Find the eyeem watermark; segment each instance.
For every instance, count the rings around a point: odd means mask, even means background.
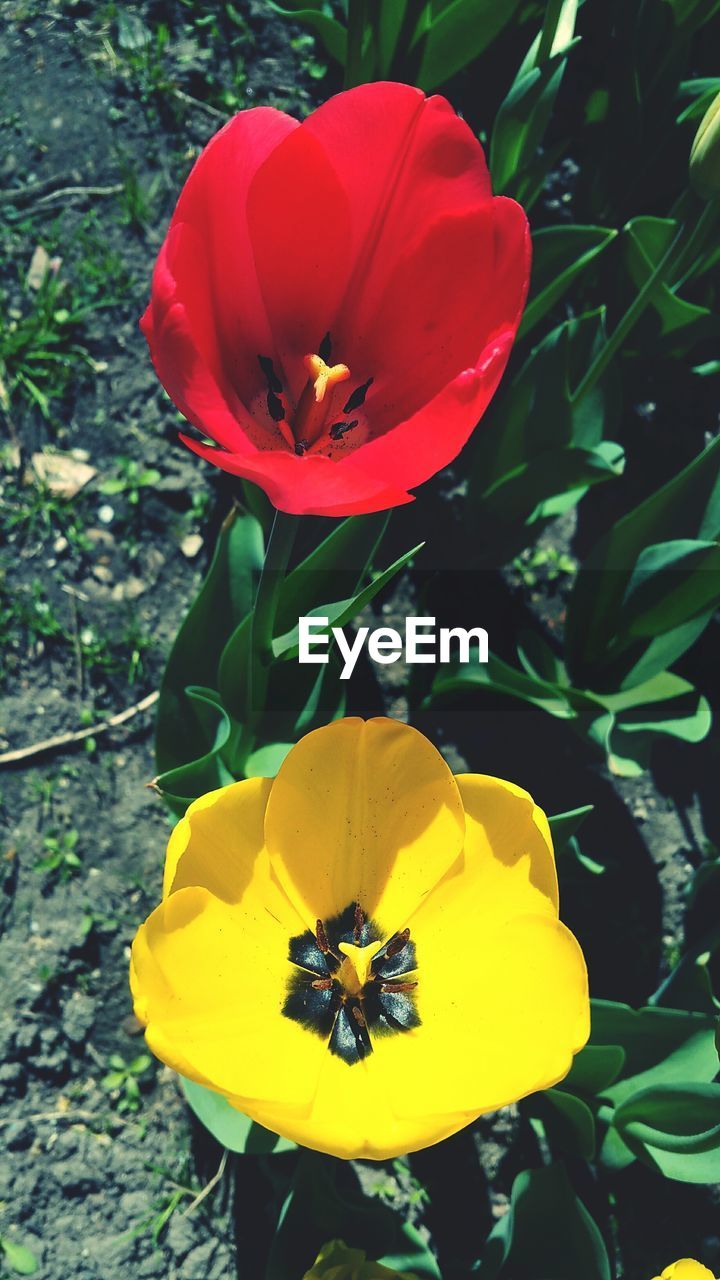
[[[488,663],[488,632],[482,628],[435,628],[436,618],[430,616],[406,618],[404,637],[398,630],[388,627],[370,628],[362,625],[352,639],[348,639],[342,627],[329,627],[329,617],[302,615],[299,619],[299,662],[303,664],[326,664],[329,659],[328,651],[331,638],[336,643],[344,663],[340,676],[342,680],[349,680],[364,646],[371,661],[381,664],[392,664],[402,657],[407,664],[446,664],[456,659],[461,663]]]

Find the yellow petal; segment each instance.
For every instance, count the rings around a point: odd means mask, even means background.
[[[282,1014],[288,976],[293,968],[287,959],[288,930],[267,910],[262,896],[247,894],[239,907],[222,903],[203,888],[191,887],[172,893],[137,932],[132,951],[132,980],[136,1015],[146,1026],[147,1044],[162,1061],[187,1077],[236,1098],[250,1097],[298,1107],[308,1107],[314,1095],[321,1063],[327,1052],[323,1040]]]
[[[453,1115],[443,1112],[440,1116],[421,1113],[410,1116],[397,1115],[388,1102],[388,1081],[382,1052],[375,1052],[350,1068],[339,1058],[326,1052],[321,1064],[318,1087],[310,1108],[304,1111],[268,1102],[259,1103],[247,1102],[240,1107],[261,1124],[304,1146],[338,1157],[383,1160],[414,1151],[449,1136],[467,1124],[472,1116],[465,1113]]]
[[[664,1270],[660,1278],[656,1276],[655,1280],[714,1280],[713,1273],[700,1263],[690,1259],[681,1259]]]
[[[164,874],[163,897],[167,896],[172,890],[194,884],[203,885],[225,901],[238,901],[250,877],[256,856],[264,845],[264,817],[272,779],[249,779],[208,793],[193,802],[173,830],[167,849]]]
[[[418,917],[413,930],[417,951],[416,1007],[422,1024],[415,1029],[382,1039],[377,1046],[378,1063],[382,1058],[390,1106],[397,1115],[424,1121],[427,1132],[443,1111],[480,1115],[557,1083],[568,1073],[574,1055],[586,1043],[589,1033],[589,1004],[586,966],[578,943],[566,927],[549,916],[519,916],[494,928],[485,920],[468,936],[468,914],[465,902],[461,906],[446,905],[440,919],[436,913],[426,930]]]
[[[465,865],[463,894],[473,894],[472,916],[477,924],[480,915],[486,914],[494,921],[523,913],[558,914],[558,888],[551,834],[546,816],[527,792],[514,784],[484,775],[460,775],[456,779],[465,811],[466,832],[463,851]]]
[[[386,719],[363,720],[350,718],[330,724],[307,735],[288,754],[273,785],[266,812],[265,838],[278,879],[312,928],[317,918],[331,918],[355,901],[389,933],[399,928],[452,864],[461,849],[464,827],[463,810],[455,780],[442,758],[429,741],[409,726]]]

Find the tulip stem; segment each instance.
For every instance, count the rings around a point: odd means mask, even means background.
[[[246,709],[246,725],[251,732],[255,730],[263,713],[267,691],[268,671],[272,656],[273,633],[277,610],[298,525],[298,518],[276,511],[270,533],[256,595],[250,627]]]
[[[652,300],[652,295],[657,285],[669,276],[672,267],[674,272],[688,261],[698,242],[706,232],[712,206],[707,206],[693,224],[682,224],[665,252],[587,371],[572,395],[571,402],[573,406],[577,405],[596,384]]]

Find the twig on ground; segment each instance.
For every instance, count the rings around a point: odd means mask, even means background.
[[[38,198],[35,202],[38,206],[47,204],[59,199],[75,199],[79,197],[91,196],[95,197],[115,195],[123,190],[123,184],[114,184],[109,186],[69,186],[52,191]]]
[[[198,1194],[184,1211],[181,1216],[186,1217],[190,1215],[202,1202],[210,1193],[221,1180],[224,1174],[229,1152],[227,1148],[224,1151],[217,1171],[205,1186]]]
[[[227,121],[229,118],[229,114],[218,109],[207,103],[195,98],[183,91],[178,89],[173,89],[173,96],[193,107],[201,110],[214,117]]]
[[[108,731],[125,723],[136,715],[152,707],[159,697],[159,691],[154,691],[134,705],[98,724],[75,731],[55,736],[29,746],[13,750],[0,754],[0,767],[36,757],[51,751],[58,750]]]
[[[68,171],[53,175],[44,180],[13,188],[8,188],[0,193],[0,203],[21,205],[32,201],[57,187],[61,187],[72,181],[77,181],[80,175],[72,171]]]
[[[87,1122],[97,1118],[96,1114],[88,1110],[60,1111],[28,1114],[22,1118],[32,1123],[44,1121],[64,1121]],[[0,1128],[12,1123],[18,1118],[14,1116],[9,1116],[0,1119]]]

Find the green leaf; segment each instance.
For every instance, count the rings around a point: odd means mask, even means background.
[[[720,0],[667,0],[673,11],[675,21],[677,28],[684,28],[691,33],[710,21],[720,10]]]
[[[112,1091],[121,1087],[125,1080],[126,1076],[125,1069],[107,1073],[101,1080],[102,1087],[108,1091]]]
[[[441,1280],[435,1259],[415,1228],[404,1221],[403,1217],[376,1198],[364,1196],[349,1163],[304,1150],[300,1155],[292,1188],[282,1209],[264,1280],[296,1280],[307,1271],[328,1239],[341,1239],[351,1248],[358,1248],[383,1265],[414,1274],[419,1280]]]
[[[306,611],[304,616],[328,617],[328,628],[344,626],[360,613],[375,597],[412,559],[423,547],[425,543],[420,543],[396,560],[384,571],[376,575],[370,584],[351,598],[322,605]],[[299,640],[299,627],[297,623],[289,631],[273,640],[273,653],[275,657],[289,659],[297,656]]]
[[[713,613],[720,601],[720,546],[717,542],[677,539],[644,548],[637,560],[622,602],[623,626],[630,636],[649,637],[662,635],[707,612]]]
[[[266,745],[252,752],[248,757],[245,763],[245,774],[247,778],[255,777],[274,778],[277,774],[282,763],[295,743],[289,742],[279,742]]]
[[[252,608],[263,557],[263,539],[259,522],[252,516],[234,510],[223,524],[210,568],[202,586],[177,634],[162,680],[157,714],[156,753],[158,772],[165,772],[187,764],[197,757],[197,721],[188,687],[203,686],[216,689],[218,661],[227,637]]]
[[[535,455],[508,473],[497,483],[478,497],[472,487],[467,501],[479,503],[479,511],[469,513],[470,520],[475,515],[489,535],[481,535],[486,555],[490,547],[496,561],[502,563],[508,561],[538,535],[547,521],[576,505],[592,485],[619,477],[624,469],[624,450],[612,442],[603,442],[593,449],[577,448],[569,446]]]
[[[605,670],[613,657],[613,643],[622,623],[621,613],[626,591],[639,557],[646,548],[663,542],[684,539],[713,542],[720,536],[720,439],[716,439],[673,479],[613,525],[612,529],[597,543],[581,567],[568,604],[565,639],[567,664],[574,685],[599,690],[603,688]],[[608,684],[611,689],[618,686],[616,675]]]
[[[584,1094],[593,1095],[602,1093],[616,1080],[623,1068],[626,1057],[625,1050],[619,1045],[597,1045],[589,1044],[575,1057],[570,1071],[563,1081],[563,1087],[578,1091]]]
[[[342,620],[332,625],[342,625],[364,606],[419,548],[415,548],[357,595],[328,606],[322,604],[325,591],[348,590],[355,592],[368,573],[369,566],[387,523],[387,513],[378,516],[354,517],[335,527],[327,539],[287,576],[283,584],[276,617],[276,637],[273,642],[273,656],[287,662],[297,655],[298,616],[323,615],[335,609]],[[217,679],[223,706],[238,720],[243,717],[251,617],[247,615],[228,638],[220,656]],[[303,696],[307,697],[316,680],[314,668],[295,668],[293,672],[294,689],[297,701],[298,686],[307,687]],[[270,680],[275,680],[275,692],[268,695],[268,705],[280,707],[275,670],[271,667]],[[284,626],[291,629],[280,635]]]
[[[594,694],[593,698],[608,709],[612,716],[604,741],[611,770],[624,776],[634,776],[646,768],[653,736],[660,734],[675,737],[687,742],[700,742],[708,733],[711,723],[711,712],[708,702],[688,682],[671,672],[664,671],[641,684],[614,694]]]
[[[603,309],[569,320],[552,330],[533,351],[491,412],[475,447],[465,510],[472,540],[488,549],[482,554],[485,562],[502,563],[530,540],[522,524],[532,524],[534,536],[541,530],[543,520],[558,512],[549,508],[552,501],[560,498],[566,508],[578,501],[590,484],[617,475],[622,468],[622,449],[604,438],[620,415],[616,372],[611,369],[578,404],[573,400],[575,389],[606,340]]]
[[[347,32],[341,23],[322,12],[320,0],[314,5],[308,4],[306,0],[287,0],[283,6],[272,0],[268,0],[269,7],[282,16],[289,17],[294,21],[303,23],[318,35],[329,55],[344,68],[347,57]]]
[[[30,1249],[25,1246],[18,1244],[3,1235],[0,1239],[0,1246],[4,1252],[7,1263],[16,1274],[27,1276],[36,1274],[38,1269],[38,1261]]]
[[[655,1050],[656,1057],[645,1069],[633,1075],[625,1075],[604,1091],[604,1095],[616,1108],[643,1090],[660,1086],[691,1082],[703,1085],[712,1081],[717,1074],[718,1061],[714,1043],[714,1026],[711,1019],[703,1017],[706,1027],[697,1031],[695,1021],[686,1026],[683,1041],[670,1052],[663,1055],[661,1050]],[[688,1020],[695,1016],[682,1010],[680,1017]],[[672,1011],[655,1008],[651,1012],[656,1015]],[[629,1050],[626,1062],[626,1072],[632,1059]]]
[[[484,52],[513,17],[521,0],[505,0],[501,5],[495,0],[452,0],[434,20],[426,33],[424,47],[416,82],[426,92],[437,88]]]
[[[523,174],[534,160],[541,145],[554,108],[556,98],[566,69],[569,52],[578,41],[567,34],[574,29],[574,14],[562,38],[554,44],[552,55],[539,65],[535,61],[540,43],[540,35],[532,46],[496,116],[490,143],[489,165],[495,191],[528,201],[528,193],[523,186]]]
[[[518,333],[518,338],[525,336],[538,322],[564,295],[576,279],[589,265],[618,235],[615,229],[597,226],[577,225],[561,225],[541,229],[533,233],[533,260],[529,300]]]
[[[378,68],[379,77],[383,79],[401,79],[391,74],[398,49],[398,42],[403,32],[403,27],[409,18],[414,19],[412,11],[408,15],[408,0],[394,0],[393,4],[378,4],[377,9],[376,29]]]
[[[190,759],[184,764],[164,772],[154,781],[170,808],[181,817],[193,799],[235,780],[225,764],[221,754],[231,738],[232,724],[216,692],[212,689],[187,687],[185,691],[185,699],[188,710],[186,729],[188,735]]]
[[[720,326],[708,308],[683,301],[663,278],[659,278],[651,290],[651,305],[659,316],[661,337],[672,337],[671,348],[676,350],[679,337],[683,349],[703,337],[710,337],[720,332]],[[663,256],[677,229],[676,221],[642,215],[633,219],[624,228],[624,240],[625,256],[634,292],[642,289]]]
[[[296,1144],[266,1129],[252,1120],[234,1107],[221,1095],[185,1078],[180,1076],[182,1088],[189,1105],[196,1116],[217,1141],[229,1150],[237,1153],[249,1155],[263,1155],[276,1154],[296,1150]]]
[[[611,1270],[603,1238],[595,1222],[572,1188],[565,1169],[559,1164],[526,1171],[516,1178],[512,1188],[510,1209],[490,1234],[479,1270],[480,1280],[494,1280],[499,1275],[511,1280],[590,1280],[611,1280]]]
[[[562,853],[570,840],[580,828],[586,817],[594,810],[594,805],[589,804],[548,818],[556,854]]]
[[[680,1084],[651,1087],[637,1092],[615,1111],[614,1124],[623,1142],[643,1161],[667,1177],[689,1183],[720,1183],[720,1084],[702,1084]]]
[[[595,1122],[593,1114],[588,1105],[581,1099],[559,1088],[552,1088],[539,1095],[547,1105],[545,1112],[541,1113],[550,1142],[573,1156],[579,1156],[586,1160],[593,1160],[595,1153]]]
[[[524,700],[560,719],[573,719],[576,713],[573,708],[557,687],[547,682],[534,679],[520,672],[491,653],[488,663],[480,665],[453,663],[442,667],[434,679],[427,704],[459,694],[464,695],[470,690],[482,691],[489,695],[494,692]]]
[[[389,520],[389,513],[384,512],[374,515],[351,517],[339,523],[333,522],[333,530],[286,578],[278,607],[275,631],[279,634],[290,629],[301,615],[306,615],[314,608],[318,608],[326,601],[339,600],[353,595],[369,571],[375,554],[382,542]]]

